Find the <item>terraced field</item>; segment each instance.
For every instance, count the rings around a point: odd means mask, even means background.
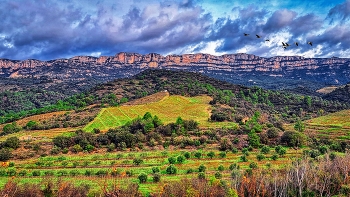
[[[251,151],[247,157],[247,161],[243,162],[240,158],[243,154],[242,152],[235,153],[227,152],[224,157],[219,154],[223,152],[209,149],[203,150],[183,150],[144,150],[141,152],[129,152],[95,153],[63,154],[56,156],[49,156],[26,160],[12,160],[14,166],[0,166],[0,187],[2,188],[8,179],[14,179],[20,183],[40,183],[44,180],[50,179],[54,181],[59,180],[74,182],[75,185],[86,184],[90,186],[90,192],[100,192],[104,183],[110,184],[116,181],[118,186],[123,186],[123,183],[128,183],[132,182],[139,183],[138,175],[145,172],[148,176],[147,182],[140,185],[140,190],[145,194],[158,191],[161,186],[170,181],[177,181],[186,178],[198,177],[198,167],[202,164],[206,167],[205,176],[209,179],[215,179],[215,173],[219,171],[222,175],[222,179],[230,181],[231,170],[228,168],[232,164],[238,164],[242,170],[248,169],[251,162],[255,162],[259,168],[281,168],[285,164],[289,164],[293,158],[301,157],[302,150],[295,150],[291,149],[287,150],[287,154],[275,160],[270,158],[275,152],[272,148],[264,160],[258,161],[256,156],[260,151],[257,149]],[[166,173],[166,169],[169,165],[168,157],[178,157],[186,152],[190,153],[190,157],[182,163],[176,162],[177,174],[171,175]],[[152,177],[152,167],[159,167],[161,179],[160,183],[154,183]],[[133,162],[135,158],[142,159],[142,163],[137,165]],[[213,150],[215,154],[212,159],[206,155]],[[203,155],[199,158],[194,156],[198,151]],[[219,165],[223,165],[223,170],[218,170]]]
[[[350,110],[344,110],[342,111],[341,111],[316,118],[306,121],[306,132],[316,135],[321,138],[340,140],[349,140],[350,142]]]
[[[181,116],[182,118],[187,120],[192,119],[198,121],[200,127],[231,126],[235,126],[235,123],[212,123],[207,121],[210,116],[210,107],[209,102],[212,98],[208,96],[187,97],[175,95],[169,96],[168,94],[164,94],[164,97],[155,103],[153,99],[149,98],[152,102],[140,104],[134,104],[132,105],[128,104],[118,107],[114,107],[106,108],[102,109],[95,119],[87,125],[84,129],[86,131],[91,131],[95,128],[99,128],[100,130],[105,131],[111,128],[123,125],[127,122],[139,116],[142,117],[146,112],[150,112],[153,115],[157,115],[162,121],[165,124],[176,121],[177,117]]]

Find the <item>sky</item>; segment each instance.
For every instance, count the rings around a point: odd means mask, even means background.
[[[49,60],[61,58],[68,58],[79,55],[100,56],[112,56],[120,52],[133,52],[142,54],[157,53],[162,55],[177,54],[206,53],[214,55],[241,53],[248,53],[264,57],[281,56],[297,56],[324,58],[333,56],[350,58],[350,0],[222,0],[166,0],[160,1],[150,0],[5,0],[0,0],[0,58],[4,58],[20,60],[30,59]],[[282,46],[282,42],[290,44],[285,50]],[[294,42],[299,42],[297,47]],[[307,44],[312,41],[312,46]]]

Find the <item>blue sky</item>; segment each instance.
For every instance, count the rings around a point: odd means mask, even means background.
[[[297,0],[239,0],[234,1],[224,0],[166,0],[162,1],[150,0],[141,1],[131,0],[91,0],[87,1],[61,0],[2,0],[0,6],[0,17],[2,21],[0,27],[0,58],[19,59],[36,59],[47,60],[59,58],[68,58],[79,55],[99,56],[104,55],[114,55],[119,52],[158,53],[162,55],[192,53],[206,53],[217,55],[236,53],[247,53],[266,57],[286,55],[297,55],[307,57],[350,57],[350,1],[332,0],[305,1]],[[285,49],[282,48],[282,41],[291,45]],[[244,37],[244,32],[251,35]],[[306,42],[313,42],[312,47]],[[299,42],[297,47],[294,42]],[[256,34],[262,37],[257,38]]]

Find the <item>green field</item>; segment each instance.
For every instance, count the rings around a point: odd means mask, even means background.
[[[350,140],[350,110],[345,110],[341,111],[316,118],[306,121],[306,131],[312,134],[316,134],[318,137],[331,139],[344,140]]]
[[[95,119],[87,125],[84,129],[86,131],[91,131],[95,128],[99,128],[100,130],[105,131],[111,128],[123,125],[127,122],[139,116],[142,117],[146,112],[150,112],[153,115],[157,115],[162,121],[165,124],[176,121],[177,117],[181,116],[182,119],[190,120],[190,119],[194,120],[198,122],[200,127],[211,127],[234,126],[237,124],[233,123],[212,123],[207,121],[210,116],[210,111],[211,107],[209,104],[211,97],[207,96],[187,97],[175,95],[171,96],[167,96],[158,102],[154,102],[146,104],[138,105],[126,105],[118,107],[114,107],[106,108],[102,109]]]
[[[141,173],[146,173],[148,176],[147,182],[140,185],[140,191],[145,194],[158,191],[161,186],[170,181],[178,181],[184,178],[198,177],[198,167],[202,164],[206,166],[205,174],[208,179],[215,179],[214,175],[218,170],[219,165],[223,165],[224,170],[220,171],[223,180],[230,180],[231,171],[228,167],[232,164],[238,164],[242,170],[248,169],[251,162],[256,162],[259,168],[266,168],[270,165],[271,168],[280,168],[291,162],[290,158],[295,158],[300,157],[302,150],[297,150],[289,149],[286,155],[275,160],[270,159],[275,152],[271,147],[270,153],[266,154],[266,158],[258,162],[256,156],[259,152],[258,149],[251,151],[246,162],[242,162],[240,158],[243,152],[233,153],[228,151],[224,157],[219,156],[220,152],[216,150],[144,150],[141,152],[117,152],[97,154],[81,153],[75,155],[67,154],[63,154],[56,156],[48,156],[35,159],[25,160],[15,160],[13,167],[0,167],[0,188],[2,188],[7,181],[14,178],[20,183],[40,183],[44,180],[51,180],[55,181],[59,180],[73,182],[75,185],[86,184],[90,185],[90,192],[100,192],[102,184],[116,182],[121,186],[125,185],[131,182],[139,183],[137,176]],[[170,175],[166,173],[166,169],[169,165],[168,158],[183,155],[186,151],[190,153],[190,158],[186,159],[183,163],[176,162],[177,171],[176,175]],[[158,183],[153,183],[152,176],[152,167],[157,167],[160,169],[161,181]],[[132,161],[136,158],[140,158],[144,161],[139,165],[135,165]],[[215,155],[211,160],[206,154],[211,151],[214,151]],[[197,152],[201,152],[202,156],[198,159],[193,155]],[[107,174],[98,175],[98,171],[106,172]],[[194,171],[190,173],[186,172],[190,169]],[[9,175],[12,171],[13,176]],[[127,171],[132,173],[128,175]]]

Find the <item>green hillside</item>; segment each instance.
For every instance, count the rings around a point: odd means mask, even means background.
[[[147,104],[137,105],[125,105],[118,107],[111,107],[102,109],[95,119],[86,126],[84,130],[88,131],[92,131],[94,128],[98,128],[103,131],[112,128],[123,125],[127,122],[139,116],[141,117],[147,112],[156,115],[166,124],[171,122],[175,122],[177,117],[181,117],[184,119],[191,119],[195,120],[199,122],[200,126],[213,126],[225,124],[229,123],[212,123],[208,122],[209,114],[211,106],[209,104],[211,97],[207,96],[185,97],[183,96],[173,95],[171,96],[166,96],[161,100],[157,102],[152,102]]]

